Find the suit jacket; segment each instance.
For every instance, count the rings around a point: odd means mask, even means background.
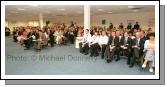
[[[30,32],[27,34],[27,38],[29,38],[33,35],[36,36],[35,32]]]
[[[49,36],[49,37],[52,41],[54,38],[54,31],[50,31]]]
[[[139,45],[140,49],[138,49],[142,52],[144,48],[144,46],[145,40],[141,38],[140,37]],[[136,38],[132,40],[132,46],[133,46],[137,45],[136,41],[137,39]]]
[[[113,36],[110,36],[109,38],[108,45],[111,45],[114,40],[114,46],[119,47],[119,43],[120,45],[119,41],[119,37],[115,37],[115,39],[113,39]]]
[[[140,25],[139,24],[135,24],[134,26],[135,27],[133,28],[138,30],[140,27]]]
[[[121,38],[120,45],[125,45],[125,43],[127,48],[131,48],[132,46],[132,40],[129,36],[126,43],[125,42],[125,37],[124,36]]]

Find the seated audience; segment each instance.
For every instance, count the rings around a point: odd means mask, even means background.
[[[72,44],[76,43],[75,42],[75,37],[79,37],[83,39],[82,40],[80,44],[79,42],[79,49],[80,53],[87,55],[88,55],[90,51],[90,57],[97,57],[101,51],[101,58],[104,59],[105,57],[105,61],[108,63],[112,62],[116,54],[116,58],[115,61],[119,61],[120,59],[120,55],[125,56],[127,57],[127,63],[129,67],[133,67],[136,62],[140,67],[145,68],[149,62],[149,68],[150,66],[149,72],[153,72],[154,65],[155,59],[155,33],[151,28],[143,30],[137,22],[136,23],[132,29],[132,23],[128,23],[127,27],[125,29],[123,23],[121,22],[117,30],[116,27],[115,28],[111,22],[108,27],[104,26],[91,26],[90,30],[88,29],[87,28],[84,32],[84,26],[78,26],[76,23],[72,22],[71,25],[67,26],[66,24],[62,23],[56,23],[46,26],[45,26],[40,30],[40,26],[34,27],[30,26],[24,27],[20,26],[16,27],[13,28],[13,33],[12,31],[14,43],[15,42],[16,42],[24,46],[25,46],[25,50],[29,50],[33,46],[37,52],[39,52],[43,49],[49,45],[53,48],[55,43],[59,45],[71,43]],[[5,36],[9,36],[10,29],[6,27],[5,28]]]

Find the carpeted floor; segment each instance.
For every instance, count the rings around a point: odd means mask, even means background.
[[[75,48],[75,46],[71,44],[60,46],[56,46],[52,48],[48,47],[44,49],[40,52],[35,52],[35,50],[24,50],[24,47],[14,42],[13,41],[11,37],[6,37],[5,40],[5,57],[5,63],[6,75],[154,75],[154,73],[150,73],[147,68],[143,70],[138,66],[136,64],[133,68],[129,68],[127,64],[126,63],[126,58],[121,58],[121,60],[117,62],[113,61],[110,63],[106,63],[106,61],[105,60],[100,58],[100,56],[98,57],[89,57],[89,55],[84,55],[79,53],[79,49]]]

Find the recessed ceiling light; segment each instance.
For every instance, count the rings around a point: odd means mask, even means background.
[[[96,9],[99,11],[105,11],[102,9]]]
[[[136,10],[131,10],[134,12],[138,12],[140,10],[134,9]]]
[[[22,11],[26,9],[23,8],[18,8],[18,10]]]
[[[37,5],[31,5],[34,6],[39,6]]]
[[[57,10],[64,11],[65,11],[65,9],[61,8],[63,9],[59,9]]]
[[[114,13],[112,12],[106,12],[109,13]]]
[[[128,8],[136,8],[133,6],[128,6]]]

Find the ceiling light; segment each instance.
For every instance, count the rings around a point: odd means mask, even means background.
[[[131,10],[134,12],[138,12],[140,10],[134,9],[136,10]]]
[[[113,13],[111,12],[106,12],[109,13]]]
[[[31,5],[34,6],[39,6],[37,5]]]
[[[18,10],[22,11],[26,9],[23,8],[18,8]]]
[[[134,6],[128,6],[128,8],[134,8]]]
[[[96,9],[99,11],[105,11],[102,9]]]
[[[61,11],[65,11],[65,9],[58,9]]]

